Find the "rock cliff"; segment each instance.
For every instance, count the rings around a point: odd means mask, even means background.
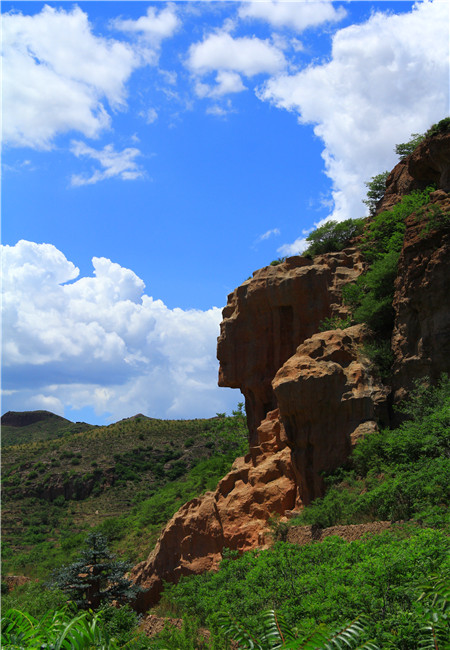
[[[244,396],[251,444],[255,438],[257,428],[267,412],[278,407],[271,383],[277,371],[295,352],[298,345],[317,331],[321,320],[342,313],[341,296],[342,285],[355,279],[363,271],[364,266],[360,252],[355,249],[348,249],[341,252],[316,257],[314,261],[298,256],[289,258],[282,264],[264,267],[253,274],[253,278],[245,282],[228,296],[228,303],[224,309],[217,351],[220,364],[219,375],[219,385],[240,388]]]
[[[275,514],[283,514],[294,507],[296,496],[296,485],[285,433],[279,418],[279,411],[270,412],[257,430],[257,438],[248,455],[236,460],[231,470],[219,483],[215,492],[210,492],[185,504],[172,518],[167,525],[148,559],[134,567],[132,574],[133,580],[145,590],[138,596],[137,609],[144,611],[158,600],[164,581],[176,582],[181,575],[201,572],[217,568],[224,547],[242,551],[265,545],[268,541],[268,519]]]
[[[221,480],[216,490],[184,505],[168,523],[149,559],[133,568],[133,579],[144,588],[137,605],[142,611],[159,598],[163,580],[176,581],[180,575],[217,568],[224,546],[241,551],[268,543],[268,519],[276,513],[282,517],[324,493],[322,474],[344,463],[357,440],[389,422],[391,398],[402,399],[416,378],[427,376],[434,382],[443,371],[450,372],[450,226],[450,133],[426,139],[414,153],[395,167],[388,179],[385,197],[378,206],[378,211],[389,209],[405,194],[435,182],[438,189],[432,194],[426,216],[412,215],[408,220],[395,286],[395,322],[392,337],[394,360],[392,378],[383,384],[362,349],[369,332],[361,325],[319,333],[322,320],[347,314],[341,299],[342,287],[365,271],[366,266],[357,246],[310,259],[298,256],[260,270],[228,296],[218,341],[219,385],[240,389],[245,397],[249,431],[249,455],[236,461],[230,473]]]

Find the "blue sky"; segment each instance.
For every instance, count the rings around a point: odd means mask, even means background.
[[[322,220],[364,216],[365,181],[395,164],[394,145],[425,129],[449,113],[448,2],[425,2],[78,2],[3,2],[3,123],[2,232],[4,272],[3,411],[45,408],[74,419],[103,423],[142,412],[152,417],[207,417],[233,408],[240,399],[238,391],[217,388],[216,337],[227,294],[259,268],[277,257],[302,251],[306,234]]]

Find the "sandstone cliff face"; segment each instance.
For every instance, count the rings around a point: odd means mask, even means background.
[[[292,461],[298,487],[297,506],[308,503],[325,492],[321,473],[331,471],[344,463],[350,454],[352,445],[362,436],[376,429],[380,420],[387,421],[386,398],[389,391],[372,376],[369,361],[362,354],[361,347],[367,335],[363,326],[359,325],[342,330],[335,330],[316,334],[301,344],[294,355],[280,368],[272,382],[282,417],[289,445],[292,451]]]
[[[394,307],[396,315],[392,341],[392,348],[395,360],[393,371],[393,385],[396,400],[401,399],[412,386],[415,379],[429,377],[434,384],[442,372],[450,373],[450,217],[446,228],[434,229],[430,226],[428,231],[424,232],[423,223],[418,222],[414,215],[408,221],[404,244],[399,263],[394,300]],[[432,207],[450,216],[450,196],[441,190],[431,194]]]
[[[251,445],[256,438],[256,430],[268,411],[274,409],[277,405],[271,382],[276,372],[289,357],[293,355],[298,345],[317,331],[320,322],[326,318],[341,312],[340,293],[343,284],[353,280],[361,273],[364,267],[361,255],[356,249],[348,249],[341,252],[316,257],[314,262],[300,256],[288,258],[283,264],[265,267],[254,273],[253,278],[245,282],[232,293],[224,310],[217,355],[220,363],[219,376],[219,385],[240,389],[244,393]]]
[[[146,590],[138,596],[136,607],[143,612],[160,598],[163,579],[175,583],[181,575],[194,574],[217,568],[224,548],[242,551],[264,545],[267,541],[268,519],[275,514],[283,514],[294,507],[296,495],[296,486],[283,427],[280,422],[278,410],[269,413],[257,432],[257,443],[251,447],[248,456],[236,460],[230,472],[219,483],[215,492],[210,492],[185,504],[171,519],[164,530],[148,560],[137,565],[132,572],[132,579]]]

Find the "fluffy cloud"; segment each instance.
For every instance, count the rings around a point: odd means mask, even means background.
[[[162,302],[144,294],[144,282],[132,272],[104,258],[93,258],[94,273],[92,277],[79,277],[79,271],[63,254],[50,244],[39,244],[22,240],[14,246],[3,246],[5,275],[3,284],[4,332],[4,407],[17,410],[49,407],[60,412],[63,403],[76,409],[91,405],[99,413],[109,412],[115,420],[140,411],[158,417],[201,417],[232,408],[239,398],[230,391],[217,388],[216,340],[222,313],[217,307],[206,311],[169,309]]]
[[[215,80],[217,85],[213,86],[198,81],[196,84],[195,89],[197,96],[202,97],[209,97],[216,98],[228,94],[240,92],[246,89],[239,74],[235,72],[227,71],[223,70],[218,72]]]
[[[126,108],[126,83],[134,69],[149,61],[148,53],[135,51],[130,45],[116,40],[99,37],[94,35],[86,13],[76,6],[70,11],[45,6],[40,13],[28,16],[17,13],[5,14],[2,19],[3,41],[3,137],[5,143],[15,146],[27,146],[40,149],[50,149],[56,135],[72,130],[78,131],[89,137],[94,137],[110,125],[110,117],[105,107],[105,101],[115,110]]]
[[[242,18],[258,19],[267,22],[275,28],[280,28],[287,27],[299,32],[301,32],[310,27],[314,27],[326,22],[335,22],[339,21],[345,17],[346,13],[344,7],[335,8],[331,1],[304,0],[300,2],[297,0],[275,0],[268,2],[246,2],[241,5],[238,14]]]
[[[140,177],[144,176],[145,172],[140,168],[134,159],[142,153],[137,148],[127,148],[120,152],[114,151],[113,145],[107,145],[100,151],[88,146],[84,143],[79,141],[72,141],[71,146],[71,152],[77,157],[87,157],[92,159],[98,161],[103,169],[101,170],[94,170],[90,176],[76,175],[72,175],[70,183],[74,186],[79,186],[89,184],[94,184],[100,181],[117,177],[123,180],[134,180]]]
[[[396,161],[392,145],[408,140],[411,133],[425,131],[430,125],[448,114],[449,82],[449,37],[448,2],[435,1],[416,4],[411,12],[397,15],[375,13],[367,22],[342,29],[334,35],[330,61],[319,65],[312,65],[294,75],[283,74],[270,79],[259,92],[260,98],[273,103],[278,107],[297,112],[301,123],[315,124],[315,132],[325,143],[323,155],[327,173],[333,183],[334,210],[332,217],[339,220],[363,215],[361,200],[365,194],[364,182],[383,170],[392,168]]]
[[[187,66],[193,74],[197,76],[196,93],[200,97],[219,97],[232,93],[240,92],[246,88],[243,83],[240,74],[250,78],[260,73],[274,74],[286,68],[286,60],[281,50],[268,41],[252,37],[233,38],[226,30],[208,35],[202,42],[192,44],[189,49]],[[198,79],[212,72],[216,72],[216,86],[209,86]]]
[[[126,19],[117,19],[112,22],[112,26],[117,30],[136,34],[142,37],[153,45],[159,45],[162,39],[172,36],[181,23],[176,14],[174,5],[170,4],[158,13],[155,7],[148,7],[146,15],[136,20]]]
[[[193,44],[189,48],[188,66],[194,73],[203,74],[212,71],[225,70],[237,72],[249,77],[262,73],[273,74],[283,69],[286,63],[283,53],[268,41],[252,37],[233,38],[228,32],[221,32],[208,35],[202,42]]]

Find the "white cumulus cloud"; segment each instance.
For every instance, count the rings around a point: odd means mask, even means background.
[[[257,19],[267,22],[275,28],[280,28],[287,27],[299,32],[311,27],[315,27],[326,22],[337,22],[343,19],[346,15],[346,11],[342,6],[335,8],[331,1],[303,0],[273,0],[271,1],[258,1],[242,3],[239,9],[239,17],[244,18]]]
[[[87,157],[98,162],[103,169],[98,170],[94,170],[90,176],[82,175],[72,175],[70,183],[74,186],[79,186],[89,184],[94,184],[100,181],[117,177],[123,180],[134,180],[143,176],[145,173],[136,163],[135,158],[141,154],[140,150],[136,148],[127,148],[119,152],[115,152],[112,144],[106,146],[101,150],[97,150],[80,141],[72,141],[71,146],[71,152],[77,157]]]
[[[202,97],[208,97],[217,98],[228,94],[241,92],[246,89],[239,74],[235,72],[222,70],[217,73],[215,81],[217,85],[213,86],[198,81],[196,84],[195,89],[197,96]]]
[[[95,137],[110,125],[110,116],[107,110],[107,103],[114,110],[126,108],[126,84],[133,70],[147,62],[148,57],[136,51],[126,43],[97,36],[93,32],[86,13],[76,6],[68,11],[46,5],[38,14],[7,13],[2,18],[3,52],[3,142],[12,146],[25,146],[41,149],[50,149],[57,135],[73,130],[83,133],[87,137]]]
[[[286,61],[282,52],[268,41],[252,37],[240,37],[234,38],[227,32],[223,31],[209,35],[201,42],[192,44],[189,49],[189,54],[187,64],[191,71],[199,75],[214,71],[224,70],[236,72],[248,77],[263,73],[273,74],[283,69],[286,65]]]
[[[3,246],[4,277],[3,290],[4,331],[3,339],[4,401],[9,409],[50,408],[57,411],[60,404],[77,409],[87,406],[95,408],[98,414],[109,413],[115,420],[139,412],[158,417],[205,417],[233,408],[238,398],[230,390],[217,388],[216,340],[222,311],[215,307],[205,311],[195,310],[169,309],[162,301],[145,294],[145,284],[135,273],[105,258],[93,258],[94,275],[90,277],[79,277],[79,270],[52,245],[21,240],[14,246]]]
[[[180,21],[176,13],[175,6],[172,3],[157,13],[156,7],[148,7],[146,15],[140,17],[136,20],[128,19],[117,19],[112,21],[112,25],[115,29],[129,33],[133,33],[143,37],[153,45],[159,45],[162,40],[173,35],[180,25]]]
[[[313,64],[296,74],[282,74],[272,77],[259,92],[260,98],[290,111],[298,113],[300,123],[315,124],[315,132],[324,142],[323,156],[327,175],[332,179],[334,206],[332,218],[339,220],[362,216],[365,210],[361,202],[366,190],[364,183],[376,174],[393,167],[397,160],[393,150],[395,143],[408,141],[411,133],[423,132],[432,124],[448,114],[449,106],[449,3],[436,1],[416,3],[410,12],[400,14],[374,13],[366,23],[353,25],[337,31],[333,38],[331,58],[324,63]],[[302,244],[301,238],[294,246]]]

